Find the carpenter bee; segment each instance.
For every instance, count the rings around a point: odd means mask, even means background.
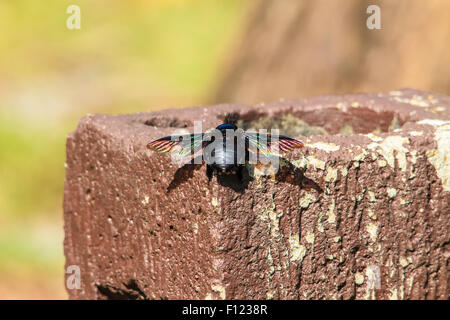
[[[210,181],[214,173],[221,175],[224,174],[236,174],[242,179],[244,164],[266,164],[271,161],[271,157],[276,155],[280,152],[290,152],[297,148],[302,148],[304,145],[302,141],[286,136],[273,134],[259,133],[252,131],[244,131],[231,123],[225,123],[218,126],[213,131],[182,135],[175,135],[163,137],[148,143],[147,148],[162,153],[172,152],[181,157],[188,155],[193,155],[201,150],[202,154],[202,161],[207,162],[207,175]]]

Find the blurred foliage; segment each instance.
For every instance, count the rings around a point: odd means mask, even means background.
[[[242,21],[247,1],[231,0],[82,0],[78,1],[50,0],[1,0],[0,5],[0,298],[61,298],[66,296],[64,289],[62,205],[64,175],[65,135],[75,128],[78,119],[85,114],[97,112],[108,113],[143,111],[173,106],[197,105],[203,103],[214,86],[224,60]],[[77,4],[81,9],[81,30],[66,29],[67,6]]]
[[[30,219],[37,213],[48,216],[60,202],[61,190],[63,185],[64,165],[64,153],[60,151],[64,149],[64,131],[60,129],[42,127],[16,117],[13,121],[11,114],[0,114],[0,174],[2,178],[0,184],[0,211],[3,217]]]

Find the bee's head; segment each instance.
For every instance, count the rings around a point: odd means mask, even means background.
[[[223,121],[223,123],[227,124],[231,124],[236,125],[240,117],[239,113],[235,112],[231,112],[233,113],[227,113],[224,118]]]
[[[219,125],[216,129],[221,131],[229,129],[227,130],[236,130],[237,128],[237,126],[233,124],[226,123],[224,124]]]

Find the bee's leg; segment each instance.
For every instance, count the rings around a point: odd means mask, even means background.
[[[206,168],[206,172],[209,182],[211,182],[213,175],[214,170],[213,169],[210,165],[207,165]]]

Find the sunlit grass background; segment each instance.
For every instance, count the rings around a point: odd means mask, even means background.
[[[243,17],[249,2],[241,0],[90,0],[79,1],[47,0],[1,0],[0,5],[0,299],[21,298],[66,298],[64,275],[62,201],[64,180],[65,136],[76,127],[77,120],[86,113],[123,113],[152,110],[175,106],[198,105],[204,103],[216,83],[224,62],[243,23]],[[66,29],[67,7],[75,3],[81,7],[81,30]]]

